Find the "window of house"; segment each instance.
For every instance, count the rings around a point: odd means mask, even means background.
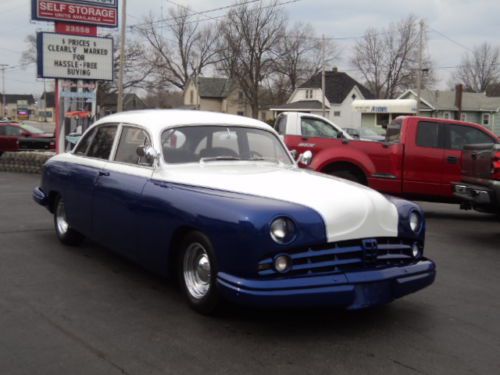
[[[429,122],[421,122],[418,124],[417,135],[417,145],[421,147],[426,147],[439,148],[439,125],[435,123]]]
[[[446,119],[450,119],[450,112],[444,112],[443,114],[443,118]]]
[[[494,143],[494,140],[490,136],[479,129],[469,126],[451,124],[446,125],[447,130],[445,146],[448,149],[458,150],[462,150],[464,145],[469,144]]]
[[[334,117],[340,117],[341,115],[341,111],[334,111]]]
[[[467,118],[466,113],[461,113],[460,118],[461,121],[467,121]]]
[[[312,99],[313,97],[313,90],[311,89],[307,89],[306,92],[306,99]]]
[[[237,111],[237,115],[242,116],[244,116],[244,111]]]
[[[484,113],[482,116],[482,124],[485,126],[489,126],[490,124],[490,114],[488,113]]]
[[[90,147],[87,153],[87,156],[102,159],[109,159],[110,153],[113,145],[114,139],[116,133],[117,127],[116,125],[106,125],[98,128],[96,133],[94,137],[91,142]]]
[[[190,94],[190,104],[194,104],[194,93],[191,89]]]
[[[117,150],[115,157],[115,161],[132,164],[141,165],[151,165],[151,163],[146,161],[144,157],[139,157],[137,153],[137,148],[140,146],[144,146],[150,144],[150,140],[148,135],[143,129],[127,126],[123,126]]]
[[[354,93],[351,97],[353,101],[356,99],[356,95]]]
[[[240,102],[243,101],[244,97],[243,93],[244,92],[240,91],[238,93],[238,98]]]

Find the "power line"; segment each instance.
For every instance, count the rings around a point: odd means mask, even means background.
[[[431,30],[436,33],[440,35],[449,41],[455,44],[456,45],[461,47],[471,52],[473,52],[474,51],[470,48],[461,43],[454,40],[443,33],[431,27],[430,28]]]

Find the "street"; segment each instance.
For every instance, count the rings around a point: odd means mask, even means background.
[[[31,191],[39,182],[40,176],[0,172],[0,374],[240,374],[499,374],[500,368],[500,221],[493,216],[470,211],[462,211],[455,205],[421,203],[427,215],[426,255],[437,263],[438,275],[435,283],[428,288],[379,308],[354,312],[333,310],[275,311],[258,311],[231,306],[218,317],[204,317],[190,310],[172,282],[158,277],[89,241],[78,247],[63,247],[54,234],[51,213],[32,202]]]

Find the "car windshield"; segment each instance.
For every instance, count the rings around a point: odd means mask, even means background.
[[[366,136],[364,137],[373,136],[380,136],[374,130],[366,128],[361,128],[360,130],[361,136]]]
[[[40,129],[30,125],[24,124],[22,124],[21,127],[25,130],[31,132],[29,133],[37,134],[41,134],[45,133],[44,131]]]
[[[272,132],[261,129],[235,126],[212,126],[188,126],[169,129],[164,131],[161,138],[163,155],[165,162],[172,164],[199,162],[230,161],[246,161],[269,162],[291,165],[292,161],[279,139]]]

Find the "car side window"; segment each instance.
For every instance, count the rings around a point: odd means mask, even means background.
[[[9,136],[17,136],[21,135],[21,129],[17,127],[13,126],[6,126],[6,135]]]
[[[286,135],[286,128],[287,120],[286,116],[281,116],[277,121],[277,122],[275,125],[275,130],[281,135]]]
[[[6,135],[6,126],[0,126],[0,136],[5,135]]]
[[[96,128],[94,128],[88,132],[86,132],[79,143],[75,149],[74,154],[79,155],[86,155],[90,144],[96,131]]]
[[[107,125],[98,127],[95,135],[91,142],[90,147],[87,153],[87,156],[102,159],[108,159],[113,145],[114,139],[116,133],[117,127],[116,125]]]
[[[301,119],[301,133],[303,137],[310,137],[333,138],[337,138],[339,132],[331,125],[321,120],[314,118],[309,118],[305,117]]]
[[[454,150],[462,150],[466,144],[482,144],[486,143],[493,144],[494,140],[488,135],[482,131],[474,127],[470,126],[457,125],[453,124],[448,124],[447,127],[446,148]]]
[[[139,157],[137,153],[137,148],[140,146],[150,145],[151,143],[148,134],[142,129],[125,125],[122,130],[114,161],[138,165],[152,166],[152,162],[147,162],[144,157]]]
[[[419,122],[417,130],[417,138],[416,142],[417,146],[424,147],[436,148],[440,148],[439,135],[439,126],[437,123],[427,122]]]

